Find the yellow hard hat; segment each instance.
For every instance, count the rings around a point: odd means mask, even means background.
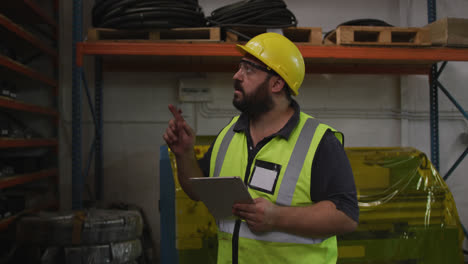
[[[280,75],[289,86],[294,96],[298,95],[298,90],[303,81],[305,73],[305,67],[302,55],[296,45],[284,36],[277,33],[264,33],[254,37],[244,45],[237,45],[237,49],[244,55],[247,53],[257,58]]]

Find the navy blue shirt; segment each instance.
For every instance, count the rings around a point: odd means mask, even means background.
[[[311,200],[315,203],[326,200],[333,202],[338,210],[343,212],[358,223],[359,216],[359,212],[356,189],[353,175],[350,164],[341,142],[337,139],[332,131],[328,130],[324,135],[316,151],[313,162],[311,174],[311,188],[310,192]],[[243,114],[239,118],[234,127],[234,132],[242,132],[246,134],[247,141],[249,152],[249,156],[254,157],[261,148],[267,144],[274,137],[279,136],[288,139],[293,130],[299,122],[300,108],[296,101],[292,100],[291,105],[295,111],[293,115],[284,127],[274,134],[263,139],[254,147],[250,133],[248,116]],[[199,160],[199,165],[204,175],[208,178],[209,174],[212,145],[203,158]]]

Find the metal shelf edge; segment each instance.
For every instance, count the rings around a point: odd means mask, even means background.
[[[49,177],[57,176],[58,170],[59,169],[54,168],[52,169],[42,170],[34,173],[22,174],[10,176],[2,179],[0,179],[0,189],[14,186],[30,182]]]
[[[25,103],[11,99],[5,99],[0,96],[0,107],[29,112],[34,113],[35,113],[57,117],[58,113],[55,109],[51,108],[43,107],[35,105]]]
[[[29,32],[6,17],[1,14],[0,15],[0,25],[1,25],[5,28],[19,37],[30,43],[32,45],[43,51],[44,53],[48,54],[54,58],[55,59],[57,59],[58,55],[56,51],[49,47]]]
[[[410,48],[400,47],[367,47],[345,46],[317,46],[303,45],[297,44],[305,59],[317,59],[324,60],[324,63],[342,64],[342,62],[335,60],[345,60],[352,61],[359,64],[359,61],[376,62],[383,65],[387,63],[394,64],[395,61],[405,62],[409,64],[430,64],[442,61],[468,61],[468,49],[459,48],[431,47],[414,47]],[[77,43],[77,65],[82,67],[82,57],[85,55],[130,55],[153,56],[210,56],[227,57],[229,56],[238,57],[242,55],[235,49],[235,43],[185,43],[163,42],[123,42],[97,41],[95,42],[83,42]]]
[[[58,140],[56,139],[18,139],[4,138],[0,138],[0,148],[13,148],[20,147],[18,148],[27,147],[40,147],[57,146],[58,144]]]
[[[32,79],[34,79],[42,82],[53,87],[57,87],[58,85],[57,81],[50,78],[44,75],[33,70],[28,67],[13,60],[7,57],[0,55],[0,66],[3,66],[9,69],[18,73],[20,73]]]
[[[35,13],[44,20],[44,21],[55,29],[58,27],[57,22],[55,21],[44,12],[38,5],[38,4],[33,1],[29,0],[23,0],[25,4],[29,6],[34,13]]]

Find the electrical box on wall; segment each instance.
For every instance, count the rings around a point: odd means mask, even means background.
[[[179,84],[178,97],[181,102],[207,102],[212,100],[212,96],[211,91],[207,84],[207,80],[204,78],[185,78],[179,80]]]

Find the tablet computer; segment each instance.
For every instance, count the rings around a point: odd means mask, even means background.
[[[228,218],[233,216],[232,211],[232,206],[236,203],[253,203],[253,200],[247,188],[240,177],[202,177],[198,178],[190,178],[190,182],[194,191],[216,219]]]

